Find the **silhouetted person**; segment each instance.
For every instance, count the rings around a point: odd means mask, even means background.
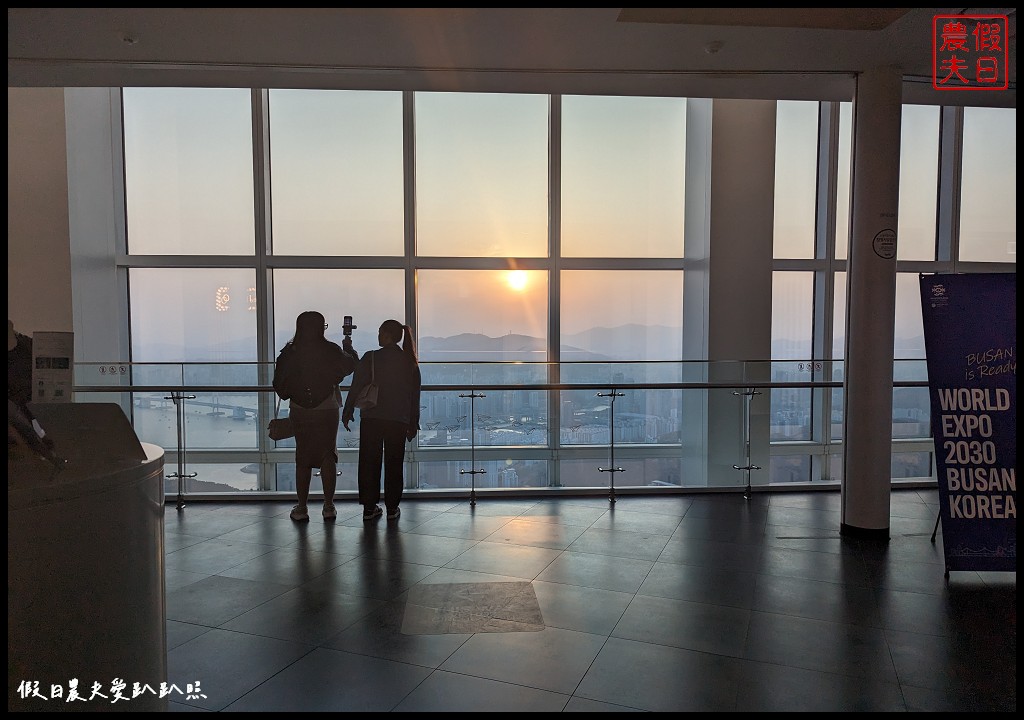
[[[306,311],[297,316],[295,336],[281,351],[276,361],[273,382],[273,386],[280,399],[290,400],[290,414],[295,426],[297,504],[290,513],[291,520],[305,521],[309,519],[307,505],[313,467],[320,469],[324,495],[323,518],[333,521],[337,515],[334,505],[338,459],[336,446],[340,409],[339,383],[355,369],[358,357],[348,336],[343,342],[344,348],[325,338],[326,323],[323,315],[315,311]]]
[[[347,431],[354,414],[355,401],[363,387],[373,381],[379,388],[375,407],[360,410],[358,476],[358,496],[364,509],[363,521],[374,520],[383,513],[380,507],[382,462],[384,478],[384,500],[389,520],[398,519],[404,486],[403,470],[405,443],[415,437],[419,428],[421,378],[411,328],[395,320],[387,320],[380,326],[378,334],[379,350],[365,353],[357,366],[342,415],[342,421]]]

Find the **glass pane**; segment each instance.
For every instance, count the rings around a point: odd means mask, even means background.
[[[423,93],[415,94],[416,157],[416,225],[418,254],[429,256],[486,257],[542,257],[548,255],[548,97],[541,95],[450,93]]]
[[[257,393],[195,392],[195,397],[183,401],[185,430],[184,447],[189,450],[226,448],[239,449],[256,448],[265,424],[257,425]]]
[[[828,464],[829,478],[832,482],[842,482],[844,478],[844,467],[842,455],[835,454],[829,456]]]
[[[686,98],[567,96],[562,98],[561,203],[561,255],[568,257],[683,257]]]
[[[561,358],[563,362],[620,360],[627,361],[682,360],[683,271],[572,270],[561,272],[560,329]]]
[[[603,472],[599,468],[609,468],[608,458],[590,460],[561,460],[559,464],[560,482],[561,487],[578,488],[610,488],[613,481],[615,488],[632,487],[694,487],[699,485],[693,482],[687,482],[683,475],[681,458],[624,459],[616,458],[615,466],[623,470],[615,473]]]
[[[477,461],[474,467],[467,452],[465,461],[434,461],[418,463],[418,479],[416,488],[420,490],[446,489],[495,488],[511,489],[520,488],[549,487],[548,464],[545,460],[530,460],[510,459],[483,461]],[[483,469],[484,473],[471,474],[467,471]]]
[[[899,260],[936,260],[936,212],[938,188],[938,156],[940,108],[936,106],[902,105],[902,114],[900,158],[899,205],[897,251]]]
[[[804,483],[814,481],[811,474],[812,466],[811,457],[807,455],[779,455],[770,457],[769,466],[769,483],[773,484],[790,483]]]
[[[847,297],[847,277],[845,272],[835,272],[833,295],[833,332],[832,359],[841,360],[845,358],[845,332]]]
[[[195,477],[185,478],[182,489],[184,493],[229,493],[250,492],[259,490],[259,463],[244,464],[234,463],[189,463],[186,468],[187,474],[195,473]],[[164,489],[168,498],[177,496],[179,488],[179,478],[165,478]]]
[[[836,225],[835,236],[836,240],[835,259],[846,259],[848,254],[849,235],[851,216],[852,168],[852,102],[841,102],[839,112],[836,213]]]
[[[814,273],[810,272],[777,272],[773,272],[772,340],[772,359],[806,361],[812,359],[813,289]],[[811,390],[807,388],[775,388],[770,391],[771,421],[770,440],[809,440],[811,436]],[[772,382],[810,381],[810,363],[785,363],[775,362],[772,366]]]
[[[331,256],[402,255],[404,251],[403,133],[402,95],[398,92],[336,91],[324,90],[270,90],[271,186],[274,254],[282,255],[326,255]]]
[[[177,426],[177,409],[167,392],[157,393],[133,393],[132,421],[133,427],[140,441],[156,445],[167,450],[174,450],[178,447]]]
[[[274,342],[272,350],[274,358],[294,335],[296,319],[300,313],[309,310],[321,312],[329,325],[325,333],[328,339],[340,345],[344,339],[343,320],[345,315],[351,315],[355,328],[352,333],[353,347],[360,354],[379,347],[376,331],[385,320],[394,319],[405,324],[405,299],[403,271],[398,269],[278,269],[273,271],[274,293]]]
[[[772,300],[772,328],[771,351],[773,360],[809,360],[812,356],[813,322],[813,300],[814,276],[813,272],[777,271],[773,273]]]
[[[464,397],[470,391],[451,391],[425,392],[421,395],[422,406],[418,444],[422,447],[455,447],[546,446],[548,421],[547,392],[540,390],[479,390],[476,398]],[[440,377],[439,384],[451,384],[451,378]]]
[[[819,104],[812,101],[777,101],[774,213],[774,258],[813,258],[817,177],[818,118]]]
[[[959,260],[1016,263],[1016,108],[967,107],[964,112],[964,126],[962,180],[960,218],[960,243]]]
[[[547,360],[547,306],[548,284],[546,271],[496,270],[421,270],[416,274],[420,324],[419,352],[421,361],[529,361],[542,362]]]
[[[831,414],[830,439],[834,441],[842,441],[844,437],[844,404],[845,396],[843,387],[831,389]],[[843,381],[843,377],[836,377],[836,381]]]
[[[770,393],[770,406],[771,418],[769,436],[770,441],[804,441],[812,439],[812,388],[794,387],[796,388],[771,388]],[[822,368],[822,362],[813,364],[808,361],[772,362],[771,381],[776,382],[806,383],[813,380],[812,367]]]
[[[897,439],[926,439],[931,437],[930,414],[930,397],[927,387],[896,387],[893,391],[892,428],[892,438]]]
[[[923,334],[923,323],[921,305],[920,281],[917,273],[897,273],[896,282],[895,324],[894,335],[894,359],[922,359],[926,358]]]
[[[134,254],[252,255],[255,245],[252,126],[250,90],[242,89],[174,88],[123,88],[125,170],[128,252]]]
[[[187,450],[222,448],[241,449],[256,448],[259,436],[266,423],[259,423],[257,417],[257,393],[189,392],[186,386],[186,394],[196,396],[180,400],[184,423],[183,447]],[[133,426],[141,441],[155,444],[167,450],[176,450],[178,446],[177,419],[178,409],[166,392],[156,393],[135,393],[133,399]]]
[[[649,390],[624,388],[616,398],[614,409],[615,445],[679,444],[681,436],[682,390]],[[560,416],[559,440],[561,445],[608,445],[611,437],[611,407],[609,391],[587,390],[568,390],[560,392]],[[622,382],[629,383],[643,381],[628,374],[622,374]],[[590,382],[598,382],[597,377]]]
[[[897,453],[893,452],[891,462],[891,475],[892,479],[915,478],[927,478],[935,476],[932,469],[932,454],[928,452],[913,452]]]
[[[129,270],[130,325],[132,361],[139,362],[250,362],[257,360],[255,270],[243,268],[134,268]]]

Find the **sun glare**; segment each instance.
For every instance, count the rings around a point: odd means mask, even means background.
[[[506,272],[506,281],[509,287],[516,291],[523,291],[527,286],[529,278],[527,272],[523,270],[511,270]]]

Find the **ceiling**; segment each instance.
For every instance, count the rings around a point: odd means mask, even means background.
[[[300,87],[589,93],[670,94],[709,96],[848,97],[854,74],[877,66],[892,66],[931,93],[933,20],[935,15],[976,13],[1009,15],[1009,92],[939,92],[964,104],[995,104],[1015,107],[1015,9],[913,8],[109,8],[8,8],[8,86],[135,86]]]

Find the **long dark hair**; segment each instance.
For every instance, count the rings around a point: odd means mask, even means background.
[[[400,340],[402,341],[402,348],[406,353],[414,362],[418,362],[414,340],[412,334],[412,330],[409,325],[405,325],[394,319],[390,319],[383,322],[378,330],[394,339],[396,343]]]
[[[304,311],[297,316],[295,334],[290,342],[294,345],[309,344],[325,340],[325,318],[320,312],[314,311]]]

